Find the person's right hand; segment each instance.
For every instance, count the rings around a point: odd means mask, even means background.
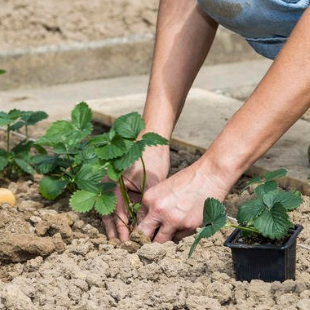
[[[170,159],[169,146],[156,146],[154,147],[148,147],[143,154],[143,158],[146,168],[146,183],[145,190],[146,190],[156,185],[167,178],[170,166]],[[117,204],[115,212],[102,218],[108,238],[118,238],[123,242],[129,240],[129,232],[125,223],[128,223],[128,218],[126,206],[123,200],[119,186],[116,188]],[[124,173],[124,181],[129,193],[129,196],[133,202],[140,202],[143,176],[143,167],[140,159]],[[148,211],[142,206],[139,212],[138,221],[142,221]]]

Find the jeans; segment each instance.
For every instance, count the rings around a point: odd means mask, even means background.
[[[239,34],[244,37],[254,50],[267,58],[274,59],[287,40],[293,29],[305,10],[310,5],[310,0],[197,0],[198,3],[207,14],[221,25]]]

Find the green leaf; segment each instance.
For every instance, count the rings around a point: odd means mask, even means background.
[[[2,69],[0,69],[0,75],[2,75],[6,73],[6,71]]]
[[[24,153],[25,155],[23,156],[29,158],[29,153],[31,148],[33,144],[33,141],[30,141],[26,139],[17,144],[11,151],[16,154]]]
[[[56,147],[60,145],[62,146],[60,150],[63,152],[64,146],[67,151],[69,151],[73,148],[78,147],[81,142],[88,134],[87,132],[83,132],[74,127],[71,123],[67,121],[61,120],[62,121],[57,121],[52,124],[49,128],[44,136],[39,139],[36,143],[42,145]]]
[[[0,112],[0,126],[5,126],[12,125],[15,121],[21,117],[22,117],[22,111],[15,109],[13,109],[7,113],[3,112]]]
[[[109,164],[107,172],[109,178],[115,181],[118,181],[122,173],[122,171],[120,171],[114,168],[115,167],[111,164]]]
[[[241,206],[240,206],[238,211],[237,218],[239,224],[245,224],[253,220],[259,216],[263,211],[265,207],[261,200],[257,199],[249,201],[248,202]]]
[[[128,168],[129,167],[142,156],[145,146],[145,144],[141,141],[137,141],[137,142],[133,144],[127,153],[120,158],[115,160],[114,165],[114,166],[117,170],[122,171]]]
[[[83,190],[79,190],[74,193],[71,197],[69,202],[72,209],[78,212],[84,213],[90,211],[93,207],[95,205],[98,194],[90,192]]]
[[[1,171],[8,165],[9,161],[8,159],[9,155],[5,150],[0,150],[0,171]]]
[[[124,138],[131,139],[136,139],[139,133],[143,130],[145,126],[144,121],[140,114],[136,112],[132,112],[132,113],[127,114],[120,117],[115,121],[114,126],[115,131],[122,137]]]
[[[275,181],[269,181],[267,182],[262,184],[256,187],[255,192],[256,196],[261,200],[263,200],[263,196],[268,193],[272,191],[277,190],[278,186],[277,182]]]
[[[198,244],[202,238],[208,238],[212,236],[217,232],[221,230],[225,225],[227,221],[227,217],[225,207],[221,202],[216,199],[212,198],[207,198],[204,204],[203,217],[203,223],[204,227],[200,230],[194,242],[191,247],[189,254],[189,258],[191,256]]]
[[[23,127],[25,124],[23,121],[19,121],[10,126],[10,130],[12,131],[15,131]]]
[[[85,102],[80,102],[74,109],[71,114],[72,124],[87,135],[88,135],[92,132],[93,128],[91,121],[92,121],[92,112],[91,110]]]
[[[99,158],[105,160],[113,159],[122,156],[126,151],[126,146],[124,142],[123,138],[119,137],[120,136],[115,136],[112,140],[105,145],[97,148],[96,152]]]
[[[288,229],[294,226],[291,222],[288,215],[287,216],[286,210],[280,203],[276,203],[271,209],[265,208],[261,215],[254,220],[254,226],[259,232],[261,234],[265,237],[272,239],[281,239],[285,237],[288,231]]]
[[[32,162],[35,166],[35,170],[40,174],[47,174],[52,172],[57,166],[58,160],[58,156],[42,155],[37,155],[32,157]]]
[[[101,190],[100,185],[102,184],[102,180],[105,175],[106,175],[106,171],[104,167],[100,165],[86,164],[84,165],[83,165],[79,171],[76,176],[75,181],[78,187],[82,190],[97,193]]]
[[[28,161],[22,158],[18,158],[16,157],[15,156],[14,161],[20,169],[21,169],[28,174],[32,175],[36,172],[35,171],[31,165]]]
[[[113,138],[111,140],[107,133],[104,133],[100,135],[97,135],[89,139],[88,144],[88,145],[92,145],[101,146],[108,144]]]
[[[106,215],[110,214],[115,210],[116,204],[116,196],[114,192],[105,192],[103,193],[97,197],[94,208],[100,215]]]
[[[255,176],[248,182],[247,183],[247,184],[245,188],[245,189],[251,186],[251,185],[258,184],[262,182],[262,179],[256,176]]]
[[[277,170],[265,173],[265,175],[264,176],[266,181],[270,181],[278,179],[286,176],[288,172],[286,169],[279,169]]]
[[[71,180],[67,177],[56,177],[46,176],[41,179],[39,188],[41,193],[43,197],[47,199],[52,200],[56,199],[64,190],[69,183],[70,181]]]
[[[282,191],[283,190],[279,191],[278,192],[276,199],[275,197],[276,202],[278,202],[288,211],[292,211],[299,207],[303,200],[301,197],[294,193],[290,192]]]
[[[46,112],[42,111],[25,111],[24,115],[22,116],[22,120],[23,120],[25,125],[30,126],[30,125],[34,125],[43,120],[48,118],[48,114]]]
[[[142,136],[142,141],[148,146],[165,145],[169,144],[169,141],[161,136],[155,133],[149,132],[151,133],[147,133]]]

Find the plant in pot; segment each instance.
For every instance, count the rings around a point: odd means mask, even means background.
[[[255,193],[255,198],[240,206],[238,212],[237,217],[238,225],[233,224],[228,222],[225,206],[219,201],[213,198],[206,199],[203,212],[203,226],[198,233],[195,240],[190,249],[189,255],[190,257],[201,239],[210,237],[225,227],[233,227],[235,229],[225,242],[224,245],[231,248],[234,267],[237,280],[244,280],[249,281],[253,279],[260,279],[267,282],[278,281],[283,281],[289,279],[295,279],[296,251],[296,240],[298,235],[302,229],[302,225],[294,225],[291,221],[288,213],[294,210],[303,202],[299,192],[294,191],[288,192],[280,189],[275,179],[283,177],[288,173],[285,169],[280,169],[272,172],[266,173],[263,179],[255,178],[250,181],[248,186],[256,184]]]
[[[134,203],[130,198],[124,180],[124,173],[136,160],[141,160],[144,173],[141,188],[142,188],[141,201],[143,197],[146,180],[146,168],[142,156],[146,146],[166,145],[169,141],[155,133],[147,133],[138,138],[145,125],[142,117],[136,112],[120,116],[108,132],[99,135],[91,136],[93,129],[92,122],[92,112],[86,103],[82,102],[76,106],[72,112],[70,121],[63,120],[54,122],[43,137],[38,140],[35,144],[51,148],[49,154],[39,155],[33,158],[37,172],[44,175],[40,182],[40,192],[45,198],[53,200],[60,196],[63,192],[68,191],[72,194],[69,202],[72,209],[78,212],[88,212],[94,210],[101,215],[107,215],[115,211],[116,203],[116,197],[114,190],[118,183],[128,214],[128,223],[125,223],[130,233],[136,224],[137,215],[142,203]]]

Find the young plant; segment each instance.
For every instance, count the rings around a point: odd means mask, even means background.
[[[258,185],[255,189],[255,198],[240,206],[238,212],[237,217],[238,225],[231,224],[227,220],[227,216],[225,206],[219,201],[213,198],[207,198],[204,205],[203,218],[203,225],[190,249],[189,258],[202,238],[209,238],[226,226],[240,229],[244,236],[260,236],[274,240],[280,240],[286,237],[289,229],[295,226],[290,220],[288,213],[296,209],[302,202],[299,192],[287,192],[279,188],[276,179],[286,176],[287,172],[284,168],[272,172],[266,173],[263,179],[256,177],[249,182],[248,186],[256,184]]]
[[[5,144],[4,148],[0,148],[0,173],[4,176],[9,178],[14,177],[14,178],[26,174],[32,175],[34,171],[31,160],[31,150],[34,146],[33,141],[29,140],[28,131],[28,127],[36,124],[42,120],[47,118],[48,116],[45,112],[39,111],[24,111],[13,109],[7,113],[4,112],[0,112],[0,127],[4,128],[6,132]],[[23,126],[25,129],[25,139],[23,140],[12,148],[11,145],[11,132],[21,129]],[[41,148],[36,148],[40,153],[45,151]]]
[[[87,212],[94,209],[101,215],[107,215],[113,212],[116,206],[116,198],[114,190],[118,182],[128,212],[129,222],[125,224],[130,230],[136,222],[136,216],[141,204],[133,203],[130,199],[124,180],[123,174],[134,162],[140,159],[143,167],[142,196],[144,192],[146,180],[146,171],[142,156],[144,149],[148,146],[163,145],[169,143],[166,139],[154,133],[146,133],[138,141],[138,136],[144,128],[144,121],[140,115],[135,112],[119,117],[115,122],[109,132],[91,137],[92,128],[92,110],[83,102],[76,106],[72,112],[70,121],[58,121],[52,124],[45,135],[35,143],[52,148],[52,154],[46,155],[40,155],[34,158],[37,172],[45,175],[40,182],[40,192],[46,199],[55,199],[66,190],[71,191],[70,205],[76,212]]]

